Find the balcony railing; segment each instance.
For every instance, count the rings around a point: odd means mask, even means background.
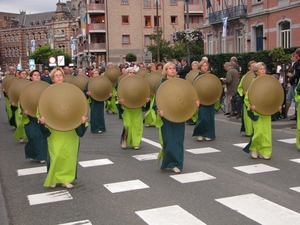
[[[196,5],[192,4],[189,4],[188,8],[189,6],[189,12],[200,12],[198,13],[203,12],[203,5],[201,4],[194,4]],[[185,4],[184,9],[185,13],[187,13],[186,5]]]
[[[106,43],[90,43],[89,46],[89,50],[106,50]]]
[[[240,5],[236,6],[222,10],[212,13],[209,14],[209,23],[215,23],[222,22],[222,20],[224,17],[228,17],[228,19],[230,19],[244,15],[247,15],[247,5]]]
[[[92,3],[87,5],[87,9],[88,11],[93,10],[100,11],[98,10],[103,11],[105,10],[105,5],[103,4],[96,4]]]
[[[90,25],[90,31],[97,30],[105,30],[105,24],[103,23],[93,23],[91,24]]]
[[[203,24],[199,23],[189,23],[189,29],[194,29],[201,28],[199,27]],[[186,23],[184,26],[185,26],[185,29],[187,29]]]

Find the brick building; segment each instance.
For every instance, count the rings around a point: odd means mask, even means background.
[[[207,1],[202,3],[205,5],[204,17],[206,20],[202,27],[205,35],[204,45],[206,54],[213,54],[233,52],[253,52],[261,50],[269,50],[281,46],[285,48],[300,46],[300,18],[298,14],[300,7],[300,0],[223,0],[217,1],[210,1],[211,7],[207,6]],[[227,16],[227,24],[226,29],[223,33],[223,21]]]

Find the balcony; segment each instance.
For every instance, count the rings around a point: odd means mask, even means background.
[[[97,51],[106,51],[106,43],[90,43],[89,46],[89,50],[94,52]]]
[[[194,29],[201,28],[199,27],[203,24],[201,23],[189,23],[189,29],[193,30]],[[186,24],[184,25],[185,29],[187,29]]]
[[[189,4],[189,13],[203,13],[203,5],[201,4]],[[186,4],[185,4],[184,8],[184,12],[187,13]]]
[[[215,23],[220,23],[224,17],[228,17],[228,20],[236,18],[242,16],[246,16],[247,14],[247,5],[239,5],[233,7],[218,11],[209,14],[209,22],[210,24]]]
[[[89,28],[90,33],[91,32],[94,31],[105,30],[105,23],[93,23],[89,25],[90,30]]]
[[[92,4],[88,4],[87,7],[87,11],[88,13],[97,12],[104,12],[105,10],[105,5],[103,4],[96,4],[90,3]]]

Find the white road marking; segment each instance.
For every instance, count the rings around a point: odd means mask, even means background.
[[[19,176],[23,176],[37,174],[46,173],[47,171],[47,167],[45,166],[41,166],[43,167],[36,167],[32,168],[22,169],[17,170],[18,177]]]
[[[296,144],[296,138],[292,138],[288,139],[280,139],[277,141],[286,143],[291,144]]]
[[[238,143],[236,144],[232,144],[235,146],[243,148],[249,143]]]
[[[110,192],[115,193],[129,191],[148,188],[150,187],[141,181],[139,180],[131,180],[129,181],[119,182],[107,184],[104,184],[104,188],[105,186]]]
[[[100,166],[105,165],[114,164],[113,162],[106,158],[107,159],[100,159],[94,160],[82,161],[78,163],[83,167],[89,167]]]
[[[201,171],[199,172],[188,173],[184,174],[172,175],[170,177],[180,182],[181,183],[188,183],[202,181],[216,179],[216,178],[208,174]]]
[[[61,191],[50,192],[38,194],[30,195],[27,196],[30,205],[35,205],[47,203],[51,203],[61,201],[69,200],[73,199],[69,192],[65,190],[61,190]]]
[[[221,151],[214,148],[209,147],[206,147],[202,148],[188,149],[185,151],[195,154],[201,154],[210,153],[221,152]]]
[[[151,145],[156,147],[161,148],[161,147],[160,143],[155,142],[149,139],[143,138],[142,137],[142,141],[147,143]]]
[[[92,223],[88,220],[81,220],[83,221],[79,221],[67,223],[59,224],[60,225],[92,225]]]
[[[131,156],[133,157],[140,161],[155,160],[157,160],[158,154],[159,153],[150,153],[152,154],[147,154],[137,155]]]
[[[244,166],[234,167],[234,169],[236,169],[248,174],[254,174],[259,173],[270,172],[279,170],[280,169],[263,164],[256,164],[252,165]]]

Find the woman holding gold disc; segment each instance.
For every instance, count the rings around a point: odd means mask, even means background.
[[[141,141],[143,132],[143,122],[142,107],[134,108],[130,108],[125,106],[126,104],[126,100],[121,97],[119,97],[118,103],[120,104],[123,111],[122,113],[123,123],[123,131],[121,137],[121,147],[126,150],[127,146],[128,145],[132,145],[132,147],[136,150],[138,150],[140,146]],[[119,95],[122,83],[126,80],[126,77],[135,75],[135,72],[134,67],[130,67],[126,69],[127,74],[125,78],[118,84],[119,91]],[[150,98],[146,98],[145,102],[149,102]]]
[[[88,82],[84,91],[85,93],[88,97],[88,99],[90,107],[90,120],[91,132],[93,133],[97,133],[101,134],[102,132],[106,132],[106,128],[104,114],[104,101],[98,101],[94,99],[90,96],[92,92],[88,91]],[[91,77],[92,78],[99,76],[99,71],[96,69],[95,69],[90,73],[92,74]]]
[[[28,141],[25,146],[25,155],[26,159],[30,159],[30,161],[37,161],[43,164],[46,162],[47,158],[47,153],[48,147],[47,142],[47,138],[50,134],[49,130],[45,129],[44,125],[38,123],[38,119],[35,117],[29,115],[27,109],[23,108],[22,110],[23,114],[23,119],[24,127]],[[30,80],[34,82],[36,81],[40,81],[41,79],[41,75],[39,71],[38,70],[34,70],[30,72]],[[21,101],[21,103],[21,108],[23,105]],[[45,83],[41,83],[41,85],[43,84]],[[21,94],[25,94],[27,93],[23,93]]]
[[[159,133],[162,147],[158,157],[159,161],[162,158],[161,170],[170,169],[175,173],[180,173],[183,167],[184,151],[185,122],[176,123],[168,120],[164,117],[164,110],[158,110],[156,103],[156,94],[155,96],[155,102],[153,107],[159,116],[157,116],[156,125],[159,129]],[[164,66],[162,73],[162,80],[160,84],[158,84],[157,89],[158,90],[161,84],[169,79],[177,78],[176,65],[171,62],[167,62]],[[165,96],[166,98],[169,96]],[[169,93],[171,95],[173,94]]]
[[[243,90],[243,86],[244,78],[247,76],[251,75],[249,72],[251,71],[253,71],[253,68],[256,63],[256,61],[252,60],[248,63],[248,69],[249,71],[248,73],[244,75],[240,81],[240,82],[237,89],[238,93],[241,97],[243,100],[242,108],[241,123],[242,121],[241,125],[240,132],[245,132],[246,137],[247,136],[251,136],[253,131],[252,122],[251,118],[248,115],[247,111],[246,106],[244,103],[244,99],[246,92],[246,90]],[[247,77],[246,79],[248,79]]]
[[[87,117],[83,114],[81,125],[75,129],[68,131],[59,131],[46,126],[49,130],[51,134],[47,139],[48,143],[48,150],[49,156],[47,176],[43,186],[48,187],[55,188],[57,184],[62,184],[62,186],[69,189],[74,187],[72,183],[75,180],[77,171],[78,154],[80,138],[83,136],[87,128]],[[64,71],[60,68],[56,68],[52,70],[50,77],[53,85],[63,83],[64,79]],[[44,117],[40,117],[39,120],[41,124],[48,124]]]
[[[252,120],[253,128],[253,133],[247,146],[245,146],[243,150],[248,153],[252,152],[251,153],[251,157],[255,159],[259,157],[266,160],[270,159],[272,152],[272,134],[271,115],[262,115],[256,111],[256,106],[250,104],[249,94],[251,85],[248,90],[244,99],[245,104],[247,109],[247,113]],[[253,70],[256,76],[257,77],[266,76],[266,66],[263,62],[259,62],[254,65]],[[277,110],[281,110],[281,103],[280,105]],[[253,78],[253,81],[259,78]],[[256,97],[260,98],[263,96],[258,96]]]
[[[205,140],[206,141],[211,141],[211,140],[216,138],[215,133],[215,116],[214,103],[210,105],[205,105],[201,104],[201,98],[200,100],[200,104],[198,108],[198,116],[195,127],[194,128],[193,136],[198,136],[197,140],[201,142],[201,141]],[[203,60],[199,62],[199,67],[200,71],[196,77],[195,77],[194,81],[200,76],[203,74],[208,73],[209,63]],[[215,99],[215,102],[219,100],[220,99]],[[214,76],[216,75],[212,75],[210,76]]]

